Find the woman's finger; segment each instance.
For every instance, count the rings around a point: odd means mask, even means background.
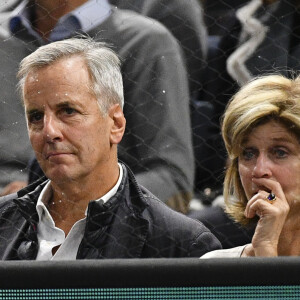
[[[256,214],[255,210],[254,212],[253,209],[253,203],[254,203],[259,200],[264,200],[269,194],[268,192],[261,190],[251,198],[248,202],[246,206],[245,212],[245,216],[248,218],[253,218]]]
[[[286,201],[285,195],[279,182],[276,181],[271,179],[265,178],[253,178],[252,180],[255,185],[259,187],[260,190],[264,190],[269,193],[268,194],[272,193],[277,198],[281,199],[282,201]]]

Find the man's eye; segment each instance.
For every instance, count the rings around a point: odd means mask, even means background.
[[[39,112],[32,112],[34,113],[30,113],[28,117],[29,122],[32,123],[36,123],[42,120],[43,118],[43,113]]]
[[[63,112],[64,110],[64,114],[65,112],[67,115],[71,115],[75,113],[77,111],[74,109],[69,107],[65,107],[67,108],[64,108]]]

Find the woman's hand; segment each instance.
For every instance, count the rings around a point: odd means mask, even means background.
[[[256,215],[260,217],[252,240],[252,250],[251,246],[245,249],[245,254],[252,252],[255,256],[277,256],[278,252],[277,248],[280,235],[287,216],[289,211],[289,206],[279,183],[273,180],[265,178],[253,178],[253,183],[260,188],[257,194],[254,195],[248,202],[244,213],[247,218],[252,218]],[[271,191],[276,196],[276,200],[270,203],[267,198]]]

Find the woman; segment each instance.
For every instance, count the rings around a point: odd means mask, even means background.
[[[270,76],[259,77],[246,84],[230,101],[223,116],[222,129],[222,134],[228,154],[228,165],[224,185],[224,195],[226,206],[226,210],[234,220],[244,225],[253,222],[257,223],[252,243],[241,247],[210,252],[202,258],[219,257],[260,256],[283,256],[300,255],[300,77],[290,80],[281,75],[268,75]]]

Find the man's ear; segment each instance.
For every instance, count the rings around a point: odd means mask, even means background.
[[[114,104],[109,110],[108,114],[112,121],[113,121],[110,133],[110,140],[111,144],[116,144],[120,143],[124,134],[126,125],[126,120],[124,116],[123,112],[119,104]]]

